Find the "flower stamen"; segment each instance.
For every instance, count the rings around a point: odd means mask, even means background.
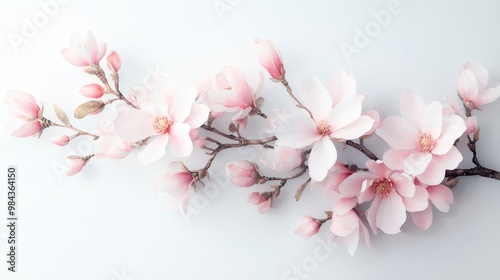
[[[422,152],[429,152],[433,150],[434,146],[434,142],[430,134],[426,133],[425,133],[421,135],[418,142],[419,147]]]
[[[331,127],[329,123],[325,120],[321,120],[317,125],[317,132],[322,135],[328,135],[332,133]]]
[[[391,193],[393,189],[393,185],[391,180],[386,178],[382,179],[379,179],[373,182],[372,186],[371,187],[373,192],[380,195],[387,196]]]
[[[160,134],[160,133],[164,134],[168,132],[172,123],[167,116],[157,116],[153,124],[153,128],[154,128],[156,132]]]

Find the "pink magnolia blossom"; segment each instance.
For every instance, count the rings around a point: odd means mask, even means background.
[[[257,205],[259,214],[263,214],[267,212],[272,205],[272,193],[270,192],[264,192],[260,193],[258,192],[253,192],[247,197],[247,202],[251,204]]]
[[[129,155],[133,149],[132,142],[125,140],[117,135],[113,122],[103,122],[101,126],[98,129],[98,135],[100,136],[96,143],[94,153],[99,157],[116,159],[120,159],[124,158]]]
[[[367,246],[370,246],[370,235],[368,230],[356,213],[353,209],[352,209],[341,215],[334,213],[332,215],[330,230],[333,235],[332,238],[334,243],[341,244],[348,247],[348,251],[351,256],[353,256],[358,246],[359,242],[362,236]]]
[[[173,208],[182,205],[184,212],[187,213],[189,201],[189,197],[191,192],[191,188],[195,188],[196,182],[194,175],[189,171],[183,163],[179,161],[175,161],[170,163],[167,168],[167,172],[162,175],[155,183],[155,188],[156,192],[160,194],[165,195],[173,200],[173,205],[170,206]]]
[[[161,81],[159,86],[148,93],[148,95],[141,100],[140,106],[140,110],[134,108],[126,107],[119,111],[114,124],[118,136],[130,142],[135,142],[148,139],[146,146],[138,154],[139,161],[144,164],[149,164],[163,157],[165,153],[165,148],[169,143],[171,153],[176,157],[185,157],[190,155],[193,149],[193,143],[190,137],[191,130],[200,127],[206,120],[210,111],[207,106],[199,103],[195,103],[197,92],[195,88],[185,88],[181,90],[173,90],[171,80],[166,79]]]
[[[374,120],[367,116],[361,116],[361,102],[353,96],[347,96],[341,100],[334,107],[332,98],[330,94],[324,86],[317,80],[313,78],[309,78],[304,83],[300,92],[300,96],[305,107],[307,107],[312,114],[312,118],[303,110],[294,117],[285,122],[276,130],[275,134],[278,139],[279,143],[292,148],[300,148],[312,146],[312,150],[308,159],[309,173],[312,179],[316,181],[322,181],[326,176],[329,169],[335,164],[337,157],[337,151],[332,141],[342,141],[359,138],[361,136],[372,128]]]
[[[121,64],[122,62],[120,57],[116,51],[112,50],[108,55],[106,60],[107,62],[108,68],[109,68],[111,72],[116,72],[121,68]]]
[[[321,223],[316,219],[310,216],[304,216],[298,223],[295,228],[295,234],[297,234],[305,238],[308,238],[316,234],[319,230],[321,226]]]
[[[59,146],[64,146],[68,144],[70,140],[70,137],[66,135],[63,135],[56,137],[51,140],[52,143]]]
[[[420,182],[416,179],[415,184],[417,188],[421,188],[427,195],[431,203],[440,211],[446,213],[448,212],[450,207],[454,201],[453,194],[450,188],[446,186],[441,184],[433,186],[429,186]],[[430,203],[427,208],[421,211],[413,212],[411,213],[413,222],[418,228],[423,229],[428,229],[432,223],[433,217],[432,205]]]
[[[84,96],[91,98],[98,98],[102,97],[105,92],[104,88],[101,86],[97,84],[90,84],[83,86],[80,90],[80,94],[82,94]]]
[[[70,156],[66,158],[67,172],[67,176],[72,176],[80,172],[81,171],[88,160],[82,157],[76,156]]]
[[[302,151],[299,149],[294,149],[281,145],[275,145],[274,149],[266,149],[261,153],[260,157],[261,163],[265,165],[271,169],[278,172],[286,172],[290,171],[294,169],[302,164]]]
[[[466,129],[465,134],[469,135],[475,133],[479,128],[477,120],[475,116],[470,116],[472,117],[467,117],[467,119],[465,121]]]
[[[229,177],[232,184],[236,186],[243,187],[249,187],[257,183],[257,181],[260,177],[255,164],[251,162],[244,160],[240,160],[238,161],[234,161],[227,164],[225,168],[226,173]]]
[[[272,41],[257,38],[254,40],[255,48],[259,62],[268,72],[274,81],[279,81],[283,79],[285,74],[285,70],[282,61],[281,55],[278,48],[276,46]]]
[[[206,94],[205,99],[210,107],[214,117],[218,117],[223,113],[237,113],[232,119],[232,121],[239,125],[241,130],[246,126],[247,118],[249,114],[255,106],[255,97],[261,90],[263,83],[263,77],[261,75],[259,84],[255,91],[251,89],[244,75],[238,69],[226,65],[223,70],[215,75],[215,82],[212,86],[212,89]]]
[[[433,185],[438,184],[443,180],[446,169],[455,169],[463,159],[461,154],[453,144],[465,131],[466,127],[463,119],[457,115],[443,115],[441,104],[436,101],[426,105],[420,96],[408,90],[403,95],[400,101],[400,106],[402,117],[394,116],[387,117],[375,132],[390,145],[392,149],[384,153],[383,160],[388,167],[394,170],[401,170],[416,177],[422,182]]]
[[[6,127],[7,131],[14,136],[18,137],[39,136],[43,129],[43,127],[41,123],[43,111],[37,103],[34,97],[29,93],[17,90],[9,90],[5,101],[8,107],[9,113],[13,118],[8,122]]]
[[[463,66],[459,75],[458,84],[458,90],[459,96],[468,110],[477,109],[481,106],[495,101],[500,95],[500,87],[495,87],[487,88],[489,77],[488,70],[483,65],[476,61],[471,61]]]
[[[342,198],[337,201],[333,208],[333,213],[339,215],[343,215],[352,209],[357,203],[361,204],[367,202],[372,201],[366,212],[367,219],[374,233],[377,233],[377,228],[388,234],[395,234],[400,232],[400,228],[406,220],[406,211],[419,211],[423,210],[428,206],[427,197],[416,190],[413,179],[410,175],[390,169],[382,161],[376,161],[370,160],[366,162],[366,166],[370,172],[358,172],[350,176],[340,184],[339,189]],[[403,198],[413,198],[411,204]]]
[[[100,60],[104,57],[107,49],[106,43],[96,40],[94,35],[90,30],[85,32],[75,32],[71,35],[70,40],[71,46],[61,50],[61,54],[67,61],[76,66],[80,66],[80,67],[92,65],[98,65]]]

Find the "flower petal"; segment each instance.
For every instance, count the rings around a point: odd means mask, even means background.
[[[403,168],[403,164],[405,160],[413,151],[409,150],[407,150],[391,149],[384,153],[383,157],[383,161],[387,167],[393,170],[402,170]]]
[[[11,135],[17,137],[28,137],[34,135],[42,130],[42,127],[39,121],[31,121],[33,122],[28,122],[24,123],[12,132]]]
[[[390,176],[390,179],[393,183],[394,188],[400,196],[405,197],[412,197],[414,196],[416,191],[415,189],[415,185],[413,181],[413,178],[407,174],[396,172]]]
[[[308,77],[303,83],[299,94],[304,106],[313,114],[314,119],[318,122],[318,121],[326,119],[332,108],[332,100],[329,93],[322,83],[318,80],[312,77]]]
[[[86,50],[82,47],[68,47],[61,50],[61,54],[67,61],[76,66],[77,66],[81,67],[90,65],[92,61],[90,56],[87,50]]]
[[[395,234],[400,232],[400,229],[406,219],[406,214],[405,207],[403,203],[402,199],[399,195],[392,191],[389,195],[383,198],[378,208],[376,216],[376,226],[381,229],[384,233],[389,234]]]
[[[428,133],[434,139],[438,139],[441,133],[442,127],[442,120],[443,116],[442,109],[442,105],[439,101],[434,101],[425,107],[422,114],[421,119],[421,133]]]
[[[362,191],[362,186],[363,182],[367,180],[376,178],[376,176],[372,174],[368,173],[363,173],[359,172],[353,174],[345,179],[339,186],[339,190],[340,194],[344,197],[355,197],[359,195]]]
[[[408,90],[402,96],[400,100],[400,109],[402,117],[409,122],[419,129],[421,128],[421,122],[420,124],[422,113],[425,107],[425,103],[419,95],[413,92]]]
[[[188,117],[185,121],[185,123],[189,124],[192,129],[197,128],[201,126],[207,119],[210,111],[208,107],[206,105],[198,103],[193,103],[191,107],[191,111],[189,116]]]
[[[329,88],[331,97],[333,102],[332,106],[336,106],[343,98],[350,96],[354,97],[356,93],[356,83],[355,79],[351,73],[344,71],[339,71],[333,74]]]
[[[416,226],[421,229],[424,230],[428,229],[431,225],[432,224],[433,216],[432,207],[428,206],[425,210],[411,213],[412,220],[415,225]]]
[[[190,114],[192,106],[193,105],[197,95],[197,91],[195,87],[188,87],[183,89],[175,95],[172,106],[170,107],[171,111],[169,112],[171,118],[173,122],[184,122]]]
[[[333,131],[330,136],[339,139],[343,139],[347,140],[356,139],[363,135],[372,128],[374,121],[370,116],[362,115],[354,121],[348,125],[342,128]]]
[[[357,205],[357,198],[355,197],[351,197],[349,198],[342,198],[340,199],[334,204],[333,211],[335,213],[338,215],[343,215],[345,214],[352,209]]]
[[[148,112],[141,110],[134,109],[129,107],[117,107],[118,115],[114,122],[116,133],[122,138],[133,142],[143,140],[150,136],[158,134],[154,129],[153,125],[156,117]]]
[[[464,101],[474,101],[476,98],[478,94],[479,88],[478,81],[476,77],[473,72],[468,69],[462,69],[462,70],[459,75],[458,84],[458,91],[461,97]]]
[[[191,139],[189,135],[191,128],[188,124],[184,123],[174,123],[170,128],[169,132],[170,140],[170,147],[172,154],[176,157],[185,157],[190,155],[193,149],[193,144]]]
[[[429,198],[434,205],[439,211],[444,212],[448,212],[450,207],[454,202],[453,193],[450,188],[447,187],[443,185],[434,185],[436,186],[431,186],[427,187],[428,195],[429,193]]]
[[[456,115],[447,115],[449,116],[444,116],[443,120],[443,124],[440,136],[434,143],[434,147],[432,151],[433,154],[441,155],[447,153],[451,148],[456,140],[465,132],[466,128],[465,122],[460,116]]]
[[[333,166],[336,161],[337,157],[337,152],[335,147],[331,140],[328,137],[324,136],[317,142],[314,145],[308,160],[309,169],[309,173],[312,180],[318,181],[322,181],[326,176],[329,169]]]
[[[474,103],[475,106],[478,107],[492,102],[496,100],[500,97],[500,86],[496,86],[498,87],[494,87],[482,90],[478,95]]]
[[[352,97],[347,97],[340,101],[329,113],[327,119],[330,124],[334,130],[340,129],[350,124],[360,117],[361,113],[361,103],[356,98]]]
[[[310,145],[315,142],[319,140],[321,136],[317,131],[316,122],[304,113],[296,116],[290,119],[284,120],[278,127],[275,132],[275,134],[278,139],[282,144],[291,148],[301,148]]]
[[[429,195],[425,188],[421,186],[417,185],[415,185],[415,193],[413,197],[403,197],[403,202],[407,211],[412,212],[416,212],[425,210],[429,205],[428,200],[429,199]]]
[[[418,180],[423,183],[429,185],[435,185],[441,183],[445,176],[445,168],[444,168],[438,164],[435,160],[431,160],[427,168],[423,173],[417,175]]]
[[[376,131],[376,134],[380,136],[384,140],[394,149],[405,149],[403,150],[413,149],[417,148],[418,141],[420,134],[416,127],[411,124],[406,120],[398,116],[390,116],[384,120],[381,125]]]
[[[159,159],[164,156],[165,152],[165,148],[169,140],[168,134],[160,134],[155,138],[150,142],[149,142],[145,148],[138,153],[138,161],[143,164],[147,165]]]
[[[464,65],[464,68],[470,70],[475,76],[477,80],[479,89],[483,89],[487,86],[489,78],[489,74],[487,68],[483,65],[477,61],[470,61]]]
[[[414,176],[422,173],[427,169],[429,164],[433,158],[432,154],[430,153],[420,152],[416,152],[411,154],[404,160],[403,165],[403,170],[407,173]]]

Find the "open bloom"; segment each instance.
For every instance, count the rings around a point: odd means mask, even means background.
[[[304,216],[298,223],[295,228],[295,233],[305,238],[308,238],[316,234],[319,230],[321,226],[321,223],[316,219],[310,216]]]
[[[301,148],[312,145],[312,149],[308,160],[309,168],[309,173],[312,179],[316,181],[321,181],[326,177],[328,170],[335,164],[337,157],[337,152],[332,140],[341,142],[347,140],[359,138],[361,136],[372,128],[374,120],[368,116],[361,116],[361,103],[355,96],[347,96],[342,99],[334,106],[332,97],[322,83],[313,78],[309,78],[304,83],[301,89],[300,94],[303,104],[309,111],[313,115],[311,116],[304,111],[282,123],[275,133],[279,143],[292,148]]]
[[[427,195],[432,205],[429,203],[427,208],[421,211],[413,212],[411,214],[413,223],[419,228],[424,230],[430,227],[432,223],[433,217],[432,204],[440,211],[446,213],[448,212],[450,207],[454,201],[453,194],[450,188],[442,184],[431,186],[422,183],[415,179],[415,184],[417,188],[421,188]]]
[[[230,181],[233,185],[241,187],[248,187],[253,185],[257,183],[257,181],[260,177],[255,164],[251,162],[244,160],[240,160],[238,161],[234,161],[227,164],[225,168],[226,172],[230,179]]]
[[[8,92],[5,100],[10,114],[13,118],[7,124],[7,129],[13,136],[20,137],[26,137],[34,135],[39,135],[43,129],[43,127],[40,121],[43,117],[42,115],[43,111],[37,103],[34,97],[29,93],[17,90],[12,90]]]
[[[204,98],[209,105],[214,116],[218,116],[225,112],[232,113],[237,113],[232,120],[240,125],[240,130],[246,126],[247,118],[249,114],[255,106],[255,97],[261,90],[263,83],[262,77],[260,78],[260,82],[255,91],[250,87],[244,75],[238,69],[225,65],[224,70],[216,74],[215,82],[212,86],[212,90],[208,91]]]
[[[500,95],[500,87],[495,87],[487,88],[489,77],[488,70],[483,65],[476,61],[471,61],[464,65],[464,66],[461,70],[458,81],[458,90],[459,96],[468,110],[476,109],[483,105],[495,101]]]
[[[182,205],[185,213],[187,212],[191,187],[195,187],[196,180],[193,175],[186,167],[183,163],[179,161],[175,161],[170,163],[167,168],[167,172],[162,175],[156,182],[155,187],[156,192],[160,194],[165,195],[169,198],[173,200],[173,204],[169,206],[175,209],[178,205]]]
[[[61,55],[69,62],[76,66],[80,66],[80,67],[92,65],[97,65],[104,56],[107,50],[107,46],[104,42],[96,40],[94,35],[90,30],[85,32],[75,32],[71,35],[70,40],[71,46],[61,50]]]
[[[140,105],[140,110],[128,107],[125,107],[120,110],[114,124],[117,135],[128,141],[133,142],[149,139],[145,148],[139,152],[138,157],[139,161],[145,164],[151,163],[161,158],[165,153],[165,148],[168,143],[172,154],[177,157],[185,157],[190,155],[193,149],[193,145],[190,135],[190,131],[199,127],[205,122],[208,116],[209,110],[207,106],[203,104],[195,103],[197,92],[195,88],[185,88],[182,90],[173,90],[168,81],[164,81],[156,90],[150,92]]]
[[[400,101],[400,106],[402,117],[396,116],[391,116],[385,119],[382,124],[375,132],[393,148],[383,154],[383,160],[388,167],[394,170],[403,170],[407,173],[417,177],[421,182],[432,185],[439,184],[444,177],[446,169],[455,169],[463,159],[461,154],[453,144],[465,131],[466,127],[463,119],[457,115],[443,115],[441,104],[436,101],[426,105],[419,95],[407,90],[403,95]]]
[[[372,201],[366,213],[367,219],[374,233],[376,233],[378,228],[388,234],[395,234],[400,232],[400,228],[406,220],[406,210],[419,211],[424,210],[427,206],[427,198],[425,195],[416,197],[416,188],[414,184],[413,179],[410,175],[390,169],[382,161],[376,161],[370,160],[366,162],[366,166],[370,172],[360,172],[353,174],[343,181],[339,187],[342,198],[335,203],[333,210],[337,215],[343,215],[352,209],[354,205]],[[414,198],[411,205],[403,198]]]
[[[319,182],[317,181],[311,181],[311,187],[322,187],[325,192],[333,191],[338,193],[340,184],[351,175],[355,172],[346,167],[340,162],[336,162],[333,167],[329,170],[325,179]]]
[[[260,63],[269,73],[272,78],[276,81],[280,81],[284,77],[285,73],[285,69],[284,68],[279,50],[276,46],[272,41],[256,38],[254,41],[255,45],[255,49]]]
[[[132,143],[128,141],[123,139],[117,135],[113,123],[106,123],[102,122],[104,123],[98,127],[98,133],[96,133],[100,136],[97,141],[94,153],[99,157],[118,159],[122,159],[129,155],[132,150],[133,150]]]

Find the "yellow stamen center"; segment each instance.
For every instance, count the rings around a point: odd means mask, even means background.
[[[418,142],[419,147],[422,152],[431,152],[434,147],[434,142],[430,134],[426,133],[425,133],[421,135]]]
[[[163,134],[168,132],[172,123],[166,116],[157,116],[153,124],[153,127],[157,133],[163,133]]]
[[[317,125],[317,132],[322,135],[328,135],[332,133],[330,124],[325,120],[321,120]]]
[[[385,196],[389,195],[392,191],[393,189],[393,185],[391,180],[386,178],[382,179],[379,179],[373,182],[372,186],[371,187],[373,192]]]

